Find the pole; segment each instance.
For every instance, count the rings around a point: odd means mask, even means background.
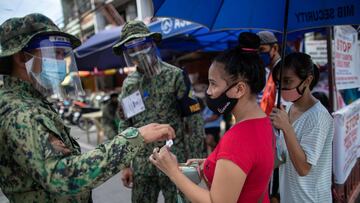
[[[278,92],[277,103],[277,108],[280,108],[281,102],[281,94],[282,84],[281,82],[282,78],[282,74],[285,61],[285,54],[287,38],[287,30],[288,20],[289,4],[289,0],[286,0],[285,2],[285,6],[284,23],[282,41],[282,48],[280,65],[279,78]]]
[[[329,95],[329,107],[330,113],[334,112],[335,111],[334,104],[335,104],[334,99],[334,93],[335,89],[334,80],[334,70],[333,66],[332,49],[332,40],[333,36],[332,27],[328,27],[327,30],[327,58],[328,64],[327,62],[328,73],[328,77]]]

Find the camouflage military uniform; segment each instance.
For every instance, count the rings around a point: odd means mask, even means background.
[[[184,119],[181,115],[180,109],[177,106],[177,98],[181,98],[186,93],[186,88],[182,71],[183,70],[161,61],[161,70],[160,74],[152,78],[144,77],[141,73],[135,72],[129,75],[124,82],[122,92],[120,96],[120,100],[138,90],[142,93],[144,103],[146,110],[143,112],[127,120],[120,120],[119,132],[131,126],[136,127],[153,122],[164,123],[169,123],[176,131],[176,138],[171,150],[177,157],[180,163],[185,162],[188,157],[197,158],[201,157],[201,153],[204,133],[203,128],[203,121],[200,114],[194,114],[187,118],[191,128],[192,133],[188,138],[190,153],[187,158],[186,153],[185,138]],[[149,156],[154,148],[163,146],[164,142],[147,145],[140,151],[138,156],[134,159],[132,165],[134,172],[134,184],[132,192],[133,202],[157,202],[157,198],[160,190],[162,190],[165,197],[166,202],[176,202],[176,189],[173,183],[153,165],[148,160]]]
[[[37,202],[41,203],[52,202],[91,202],[91,190],[117,173],[134,158],[138,151],[144,147],[144,141],[137,128],[129,128],[107,143],[100,145],[94,150],[81,154],[79,145],[70,135],[70,129],[63,122],[52,106],[33,85],[18,78],[9,76],[4,76],[4,84],[0,89],[0,186],[2,191],[11,202]],[[51,20],[40,14],[31,14],[21,18],[13,18],[3,23],[0,27],[0,72],[9,74],[11,68],[16,66],[7,67],[12,55],[22,50],[32,38],[40,34],[52,34],[68,37],[74,47],[80,44],[79,40],[68,34],[61,32]]]
[[[129,75],[124,82],[120,99],[120,101],[139,90],[146,110],[128,119],[122,118],[119,125],[119,131],[131,126],[135,127],[154,122],[170,124],[175,130],[176,134],[176,138],[171,149],[178,159],[180,163],[185,162],[188,157],[201,157],[201,153],[204,135],[203,122],[201,115],[197,112],[200,108],[199,103],[192,99],[189,80],[186,74],[180,69],[164,62],[159,59],[151,61],[152,65],[148,64],[146,70],[144,65],[137,65],[137,71]],[[132,161],[132,167],[134,171],[132,195],[132,202],[137,203],[156,203],[160,189],[165,197],[165,202],[171,203],[176,202],[176,187],[170,180],[147,160],[155,147],[162,147],[165,142],[146,145],[140,152],[138,156]],[[132,21],[125,24],[122,30],[119,42],[112,47],[115,54],[122,55],[126,58],[130,52],[134,55],[139,49],[146,52],[147,56],[155,59],[154,52],[147,52],[148,48],[143,48],[149,46],[150,50],[156,48],[154,43],[160,43],[162,36],[160,33],[150,32],[144,23],[139,21]],[[151,45],[147,44],[137,45],[137,49],[130,49],[136,46],[133,44],[145,39],[152,38]],[[192,132],[186,131],[185,124],[185,116],[188,123],[188,127]],[[127,58],[128,65],[136,65],[128,63],[133,59]]]
[[[0,158],[1,162],[0,169],[0,185],[3,192],[11,202],[88,202],[90,197],[90,190],[102,183],[117,173],[132,160],[143,145],[143,137],[137,136],[138,132],[135,128],[126,129],[122,134],[129,138],[117,136],[110,142],[100,145],[94,150],[81,155],[80,148],[76,141],[70,136],[70,129],[66,126],[47,100],[41,97],[40,93],[33,89],[31,85],[18,79],[6,76],[4,80],[4,86],[0,91]],[[56,141],[62,143],[70,152],[60,150]]]
[[[118,112],[118,106],[114,106],[111,102],[112,101],[109,101],[103,106],[102,111],[102,126],[104,130],[104,134],[109,138],[107,139],[112,139],[116,134],[117,136],[117,129],[118,127],[116,123],[117,123],[119,119]]]

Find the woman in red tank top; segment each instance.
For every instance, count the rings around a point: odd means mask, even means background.
[[[150,161],[167,175],[185,195],[192,202],[216,202],[220,203],[245,202],[269,202],[267,194],[267,188],[274,164],[273,136],[271,123],[269,119],[256,102],[256,95],[264,88],[265,82],[265,71],[256,49],[240,48],[228,51],[215,58],[209,70],[209,86],[207,92],[207,104],[210,109],[220,114],[231,112],[234,116],[236,120],[236,124],[228,131],[225,134],[215,149],[206,160],[196,160],[203,164],[203,168],[204,176],[208,183],[209,188],[205,189],[192,182],[179,170],[176,158],[166,146],[160,149],[156,148],[150,157]],[[195,160],[189,160],[189,164]]]

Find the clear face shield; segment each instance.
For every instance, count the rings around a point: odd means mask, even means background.
[[[138,72],[142,73],[149,77],[152,77],[159,74],[161,70],[160,68],[159,61],[160,60],[157,54],[157,48],[155,42],[150,38],[139,38],[128,42],[123,45],[123,55],[128,66],[130,67],[135,66]]]
[[[45,96],[50,96],[61,100],[69,98],[73,98],[74,99],[84,95],[84,93],[73,53],[72,47],[68,38],[60,36],[42,36],[35,39],[23,50],[26,54],[31,57],[25,64],[27,72],[31,80],[34,87]]]

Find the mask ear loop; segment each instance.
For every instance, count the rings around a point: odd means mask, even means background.
[[[240,81],[238,82],[236,82],[231,85],[224,91],[225,93],[231,89],[232,88],[236,86]]]
[[[25,54],[23,55],[27,55],[33,58],[37,57],[36,56],[26,51],[21,51]],[[27,62],[30,60],[31,60],[30,58]]]
[[[23,51],[24,55],[27,55],[31,57],[30,59],[25,62],[25,66],[27,73],[30,78],[34,80],[35,79],[36,81],[36,78],[31,73],[34,63],[35,58],[40,58],[26,51]]]
[[[235,86],[240,82],[242,81],[240,80],[236,82],[231,85],[224,91],[225,93]],[[231,57],[228,63],[231,64],[232,64],[233,61],[237,55],[233,56],[235,55],[231,56]],[[239,52],[241,53],[237,53],[240,54],[246,54],[246,52]],[[257,51],[257,49],[251,49],[251,51]],[[243,48],[240,49],[244,51],[246,50],[243,50]],[[249,53],[248,51],[247,53]]]
[[[224,91],[226,95],[226,92],[230,90],[232,88],[236,86],[241,82],[244,82],[245,84],[245,80],[240,80],[236,82],[231,85]]]
[[[299,91],[300,86],[304,83],[307,78],[303,80],[296,88],[297,92],[301,95],[303,95],[305,91],[306,87],[306,85],[301,92],[300,89]]]
[[[25,68],[27,72],[29,78],[32,84],[33,85],[34,85],[41,89],[41,91],[46,91],[46,89],[41,86],[39,80],[36,78],[39,77],[34,74],[37,74],[32,72],[32,68],[34,63],[35,58],[41,58],[25,51],[22,52],[32,57],[26,62],[25,63]],[[30,63],[32,64],[29,64]]]
[[[24,53],[33,58],[41,59],[44,57],[40,57],[32,54],[26,51],[23,51]]]
[[[274,56],[273,58],[270,54],[273,48],[274,48],[274,44],[272,43],[273,44],[269,44],[270,48],[269,53],[268,51],[270,59],[270,64],[272,64],[272,63]]]
[[[315,72],[314,68],[317,68],[313,63],[311,64],[312,70],[308,72],[311,73],[300,83],[296,89],[299,94],[303,95],[305,91],[306,87],[306,86],[304,87],[302,93],[301,93],[299,89],[298,89],[305,80],[311,75],[312,75],[314,80],[315,76]],[[310,84],[311,86],[311,83]],[[310,89],[310,86],[309,87]]]

